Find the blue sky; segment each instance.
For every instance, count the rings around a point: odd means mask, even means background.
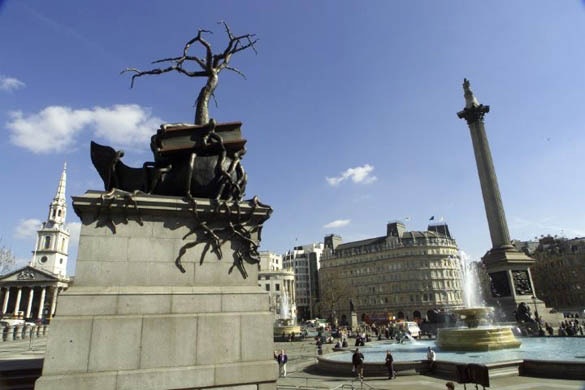
[[[257,195],[275,211],[264,227],[262,249],[283,252],[298,244],[322,241],[324,236],[333,232],[348,241],[383,235],[387,221],[406,218],[408,230],[425,230],[431,216],[448,224],[461,249],[473,259],[479,259],[491,246],[468,128],[455,114],[464,107],[462,80],[468,78],[479,102],[491,105],[486,127],[512,238],[526,240],[545,234],[585,237],[583,158],[585,143],[583,96],[585,89],[585,7],[583,1],[353,1],[142,1],[0,0],[0,124],[3,133],[0,149],[2,191],[0,237],[21,261],[29,260],[38,223],[45,219],[64,161],[68,166],[67,196],[80,195],[89,189],[103,189],[89,158],[90,139],[125,151],[125,163],[134,167],[152,159],[148,140],[162,122],[192,122],[193,102],[203,81],[174,74],[142,77],[130,90],[130,75],[119,75],[126,66],[148,69],[152,60],[179,55],[185,43],[201,28],[214,31],[208,38],[216,50],[223,50],[226,36],[217,21],[226,20],[235,34],[257,34],[257,55],[250,51],[235,54],[231,63],[247,76],[245,80],[234,73],[222,73],[210,115],[220,122],[242,121],[248,152],[242,161],[249,176],[246,198]],[[78,220],[70,206],[68,220],[77,232]]]

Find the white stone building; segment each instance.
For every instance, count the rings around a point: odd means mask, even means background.
[[[21,318],[34,320],[43,319],[49,320],[54,316],[59,293],[67,288],[72,280],[66,275],[70,234],[66,226],[66,219],[67,203],[65,195],[66,181],[66,166],[64,166],[56,193],[49,207],[48,217],[37,232],[37,238],[31,262],[25,267],[14,271],[0,277],[0,301],[3,317]]]
[[[320,261],[324,248],[324,243],[313,243],[308,245],[297,246],[291,251],[287,252],[283,257],[284,268],[293,269],[295,277],[296,305],[298,313],[297,320],[306,320],[315,318],[318,313],[319,289],[319,277]]]
[[[275,314],[275,321],[279,319],[296,319],[297,314],[295,292],[295,277],[293,269],[283,269],[283,260],[281,256],[268,251],[260,251],[260,269],[258,277],[258,285],[269,293],[270,310]]]

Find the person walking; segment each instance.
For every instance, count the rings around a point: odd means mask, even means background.
[[[286,377],[287,373],[286,365],[288,360],[287,354],[286,353],[284,349],[282,349],[277,357],[277,361],[279,365],[279,376],[282,377]]]
[[[363,364],[364,356],[359,350],[359,348],[356,348],[354,353],[352,357],[352,365],[353,363],[355,373],[357,374],[360,379],[363,379]]]
[[[394,366],[393,362],[394,360],[392,355],[390,351],[388,349],[385,360],[385,364],[388,370],[388,378],[389,380],[397,378],[396,377],[396,371],[394,370]]]

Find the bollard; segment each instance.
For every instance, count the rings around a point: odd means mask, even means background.
[[[27,324],[26,324],[23,331],[23,339],[27,338],[31,339],[33,338],[35,325]]]
[[[19,340],[24,339],[25,335],[26,334],[23,334],[25,326],[23,325],[17,325],[15,328],[15,340]]]
[[[2,341],[8,341],[11,328],[9,325],[7,325],[3,327],[2,332]]]

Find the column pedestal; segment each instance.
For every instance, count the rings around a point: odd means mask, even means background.
[[[208,199],[197,199],[194,204],[175,197],[151,196],[118,197],[103,201],[101,192],[89,192],[74,199],[73,205],[82,222],[75,284],[60,296],[58,312],[52,322],[42,376],[36,383],[36,389],[165,389],[212,388],[247,390],[267,390],[276,388],[278,369],[273,357],[272,325],[274,316],[269,310],[268,294],[257,285],[258,265],[252,263],[251,249],[259,242],[262,223],[270,216],[271,208],[251,201],[219,207]]]
[[[537,298],[530,271],[530,267],[535,260],[511,246],[510,247],[494,248],[489,251],[482,257],[482,261],[485,265],[490,279],[490,293],[486,300],[487,305],[494,307],[499,318],[506,321],[516,321],[514,314],[522,302],[533,310],[537,309],[541,323],[547,322],[555,324],[562,320],[562,316],[557,313],[552,313],[543,301]]]

